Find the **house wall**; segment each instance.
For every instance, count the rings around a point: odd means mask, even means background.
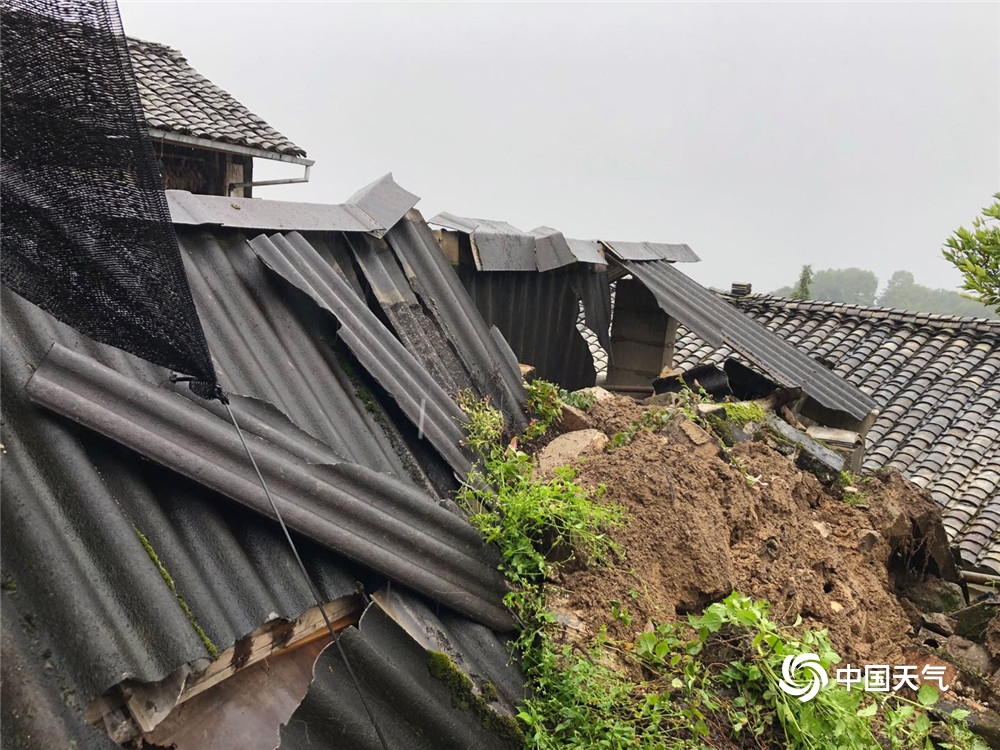
[[[228,184],[252,180],[252,158],[202,149],[157,143],[155,148],[165,189],[185,190],[196,194],[219,195],[228,195]],[[239,188],[233,194],[238,197],[251,197],[252,188]]]

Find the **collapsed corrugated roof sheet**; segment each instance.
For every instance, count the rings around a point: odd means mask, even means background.
[[[224,499],[208,475],[192,470],[195,482],[140,458],[121,445],[29,403],[22,389],[55,342],[126,379],[122,391],[153,388],[167,379],[166,372],[113,349],[92,343],[4,288],[3,442],[6,449],[2,532],[4,744],[58,746],[75,737],[80,747],[107,747],[108,737],[83,725],[82,713],[91,700],[128,676],[144,682],[161,682],[183,665],[225,649],[275,616],[292,620],[314,603],[275,524]],[[409,496],[416,504],[407,520],[394,512],[393,527],[439,545],[435,518],[449,527],[462,521],[440,507],[455,484],[451,469],[429,441],[431,424],[413,421],[338,337],[349,328],[265,268],[249,246],[246,233],[217,226],[177,229],[191,287],[223,383],[235,394],[234,405],[264,462],[281,456],[283,481],[272,475],[275,489],[298,473],[315,488],[366,477],[383,490],[368,498],[377,504]],[[508,353],[481,319],[450,268],[425,256],[428,233],[415,211],[386,237],[401,271],[390,275],[399,292],[404,280],[429,325],[477,371],[468,378],[504,394],[496,399],[514,413],[525,402]],[[299,534],[296,541],[323,597],[333,600],[355,592],[359,580],[371,591],[385,582],[374,564],[358,565]],[[363,344],[387,336],[384,322],[360,312],[368,282],[350,247],[342,235],[313,233],[298,240],[356,276],[337,288],[363,321],[353,332]],[[197,409],[158,459],[171,465],[180,460],[202,461],[218,448],[209,406],[163,392],[180,410]],[[98,412],[82,398],[61,393],[80,420],[124,410],[126,399],[97,398]],[[439,350],[394,350],[416,378],[439,359]],[[392,541],[392,552],[414,563],[436,565],[422,541],[408,552]],[[457,566],[441,561],[462,586],[472,580]],[[427,310],[427,290],[443,295],[435,310]],[[449,558],[474,541],[472,536],[442,554]],[[373,543],[370,550],[344,550],[352,556],[380,555]],[[36,374],[41,385],[55,359]],[[299,501],[318,502],[310,493],[298,493]],[[304,515],[303,528],[313,537],[315,529]],[[434,591],[430,599],[450,598],[444,591]]]
[[[874,399],[880,411],[866,437],[865,470],[889,467],[900,470],[913,482],[929,491],[942,510],[945,524],[966,566],[1000,574],[1000,322],[817,301],[802,302],[767,296],[733,298],[732,303],[789,344],[813,358],[829,363],[833,373]],[[701,363],[719,364],[741,352],[701,338],[694,330],[681,330],[675,347],[675,363],[684,370]]]
[[[783,386],[802,388],[802,392],[827,409],[848,414],[859,422],[864,421],[877,406],[872,398],[810,358],[787,342],[675,268],[671,263],[655,260],[637,261],[621,258],[622,266],[653,292],[662,310],[714,346],[728,345]]]
[[[508,666],[510,648],[487,629],[446,614],[439,617],[418,602],[394,592],[387,598],[377,597],[364,614],[357,629],[346,630],[341,643],[376,715],[391,715],[393,720],[380,726],[389,748],[421,749],[516,748],[523,744],[510,713],[501,718],[481,712],[480,696],[494,692],[512,709],[524,698],[518,672]],[[385,750],[352,685],[336,677],[344,663],[335,649],[329,647],[315,664],[314,680],[305,699],[281,731],[281,749],[345,747],[360,750]],[[454,669],[471,676],[468,682],[454,677]],[[494,731],[484,732],[483,722],[490,723]]]
[[[283,154],[305,156],[306,152],[245,107],[231,95],[214,84],[196,71],[179,51],[162,44],[131,38],[128,43],[131,61],[147,123],[151,129],[171,132]]]

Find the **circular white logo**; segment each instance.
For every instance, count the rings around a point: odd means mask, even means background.
[[[779,688],[785,693],[806,702],[815,697],[818,693],[828,682],[828,675],[821,665],[818,655],[811,653],[804,653],[797,656],[787,655],[782,664],[782,678],[779,682]],[[797,677],[797,673],[801,670],[806,672],[805,681],[800,681]]]

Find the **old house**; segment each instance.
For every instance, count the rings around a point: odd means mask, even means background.
[[[303,176],[255,184],[273,184],[308,181],[309,168],[315,163],[306,157],[306,152],[236,100],[233,96],[217,86],[196,71],[179,51],[162,44],[129,38],[128,47],[142,106],[159,162],[165,188],[211,195],[252,197],[254,159],[272,160],[300,166],[305,170]]]

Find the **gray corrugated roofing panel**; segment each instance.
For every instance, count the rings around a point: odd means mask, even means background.
[[[315,231],[380,232],[385,229],[370,215],[353,205],[327,205],[196,194],[177,190],[167,190],[166,195],[173,223],[181,225],[215,225],[229,228]]]
[[[321,307],[331,313],[341,325],[337,333],[366,370],[387,390],[414,425],[420,425],[423,433],[459,476],[464,476],[472,466],[469,457],[461,446],[464,435],[461,427],[467,420],[463,412],[426,370],[355,294],[311,244],[298,232],[285,235],[259,236],[248,243],[271,270],[308,295]]]
[[[418,197],[409,193],[393,182],[390,174],[361,189],[343,205],[330,205],[196,194],[177,190],[166,190],[166,196],[173,223],[181,225],[212,225],[233,228],[286,231],[321,231],[364,232],[380,238],[419,201]]]
[[[146,120],[151,128],[249,147],[280,154],[304,156],[304,151],[237,101],[234,97],[214,84],[196,71],[179,51],[162,44],[129,38],[127,42],[132,66]]]
[[[777,334],[794,341],[805,354],[827,356],[840,371],[863,356],[866,367],[850,369],[860,386],[870,392],[881,409],[866,438],[865,470],[874,470],[893,464],[902,465],[904,474],[928,488],[939,505],[954,542],[964,550],[963,565],[1000,573],[1000,525],[985,511],[1000,493],[1000,423],[996,418],[1000,385],[1000,321],[928,315],[887,308],[869,307],[813,300],[799,301],[759,295],[733,299],[733,303]],[[675,365],[683,369],[730,353],[704,347],[695,332],[681,330],[675,350]],[[973,528],[978,529],[974,540],[969,535]],[[855,334],[849,337],[841,335],[845,330]]]
[[[557,230],[547,227],[538,227],[530,233],[535,239],[534,245],[537,270],[541,272],[547,271],[573,263],[577,260],[570,248],[565,237]]]
[[[688,277],[666,261],[623,261],[623,265],[654,293],[661,308],[711,345],[718,347],[726,343],[783,385],[800,388],[815,401],[828,409],[843,412],[858,420],[864,420],[876,407],[875,401],[828,370],[707,289]]]
[[[362,235],[341,235],[360,268],[396,335],[409,351],[414,352],[436,382],[454,399],[461,390],[472,389],[472,381],[442,327],[428,323],[428,317],[409,284],[392,250],[385,241]]]
[[[419,644],[426,649],[447,654],[456,667],[479,684],[489,682],[496,690],[497,696],[495,710],[509,716],[515,715],[527,696],[525,682],[512,642],[484,626],[444,610],[435,611],[424,601],[398,586],[388,586],[372,594],[372,599]]]
[[[2,409],[4,449],[0,511],[0,567],[4,577],[3,627],[4,742],[16,746],[63,747],[67,737],[81,736],[80,747],[105,747],[108,743],[83,723],[83,711],[91,700],[126,677],[158,682],[182,664],[209,656],[189,617],[193,618],[220,650],[276,615],[293,620],[313,602],[279,529],[270,521],[240,511],[198,487],[59,417],[29,403],[22,388],[55,340],[94,355],[120,371],[156,384],[169,373],[116,350],[93,343],[3,287]],[[323,594],[331,599],[353,592],[360,573],[308,540],[299,547]],[[142,533],[176,587],[172,592],[137,534]],[[183,612],[176,595],[183,596],[192,615]],[[358,448],[368,440],[359,432]],[[30,703],[18,703],[18,692]]]
[[[602,240],[603,244],[609,248],[617,257],[623,260],[642,261],[664,260],[674,262],[697,262],[701,259],[685,244],[672,244],[645,242],[630,242]]]
[[[386,240],[395,253],[410,285],[429,313],[450,339],[478,391],[491,397],[493,403],[505,413],[509,426],[518,432],[528,426],[524,411],[527,397],[520,371],[511,365],[506,350],[499,345],[459,277],[447,262],[429,228],[418,211],[413,208],[386,236]]]
[[[444,681],[433,676],[430,669],[431,655],[373,602],[366,611],[358,625],[343,631],[340,643],[353,670],[358,678],[364,698],[379,725],[388,747],[412,750],[497,750],[522,746],[522,738],[502,738],[490,731],[474,710],[455,708],[456,697]],[[281,731],[280,749],[285,750],[341,747],[356,750],[384,750],[357,691],[349,680],[343,679],[345,667],[336,647],[328,647],[316,662],[313,681],[302,703]]]
[[[315,465],[302,460],[273,443],[253,436],[250,441],[256,462],[288,527],[358,562],[500,630],[511,627],[510,617],[500,604],[507,588],[496,568],[499,561],[494,552],[485,547],[478,532],[463,519],[438,506],[430,497],[405,483],[356,464]],[[56,344],[25,387],[30,399],[130,448],[136,452],[270,518],[271,508],[249,465],[239,437],[229,423],[191,401],[164,390],[144,385]]]
[[[81,747],[108,747],[108,738],[83,724],[82,712],[90,701],[125,677],[157,682],[185,663],[206,657],[205,647],[136,532],[142,532],[206,635],[221,651],[275,615],[292,620],[312,605],[312,597],[276,524],[27,401],[22,388],[53,342],[59,342],[131,378],[151,384],[163,383],[169,373],[116,350],[90,341],[2,287],[3,455],[0,560],[3,577],[3,721],[5,745],[63,747],[73,737]],[[359,384],[372,383],[360,369],[350,379],[340,364],[351,358],[336,340],[337,322],[264,268],[239,231],[180,226],[178,236],[192,292],[222,382],[229,391],[247,396],[232,399],[245,425],[305,461],[347,459],[433,493],[424,471],[435,452],[396,426],[410,430],[399,413],[358,396]],[[432,271],[440,253],[406,271],[414,288],[432,288],[441,317],[461,337],[485,337],[487,344],[463,344],[491,380],[502,381],[508,368],[491,367],[489,331],[465,293],[466,307],[447,293],[449,282],[461,286],[451,269]],[[385,583],[383,577],[350,563],[307,538],[298,537],[299,551],[324,597],[331,600],[355,592],[358,580],[370,591]],[[343,281],[357,293],[361,290],[352,272]],[[399,238],[427,227],[397,228]],[[496,403],[517,402],[511,394]]]
[[[473,251],[478,268],[483,271],[537,271],[535,254],[535,238],[502,221],[481,220],[470,236]]]
[[[372,217],[377,226],[382,228],[372,233],[377,237],[381,237],[405,215],[419,201],[419,197],[407,191],[394,182],[391,172],[362,188],[348,199],[347,204],[356,206]]]
[[[460,277],[483,318],[499,328],[520,362],[535,366],[538,376],[572,390],[593,385],[596,377],[592,356],[585,340],[575,326],[580,306],[574,283],[575,273],[591,273],[588,266],[575,265],[543,273],[498,272],[486,273],[460,271]]]
[[[602,265],[607,263],[602,251],[602,244],[596,240],[583,240],[567,238],[567,242],[570,249],[578,261]]]
[[[426,223],[467,234],[471,234],[482,221],[474,218],[460,217],[449,212],[441,212],[428,220]]]

